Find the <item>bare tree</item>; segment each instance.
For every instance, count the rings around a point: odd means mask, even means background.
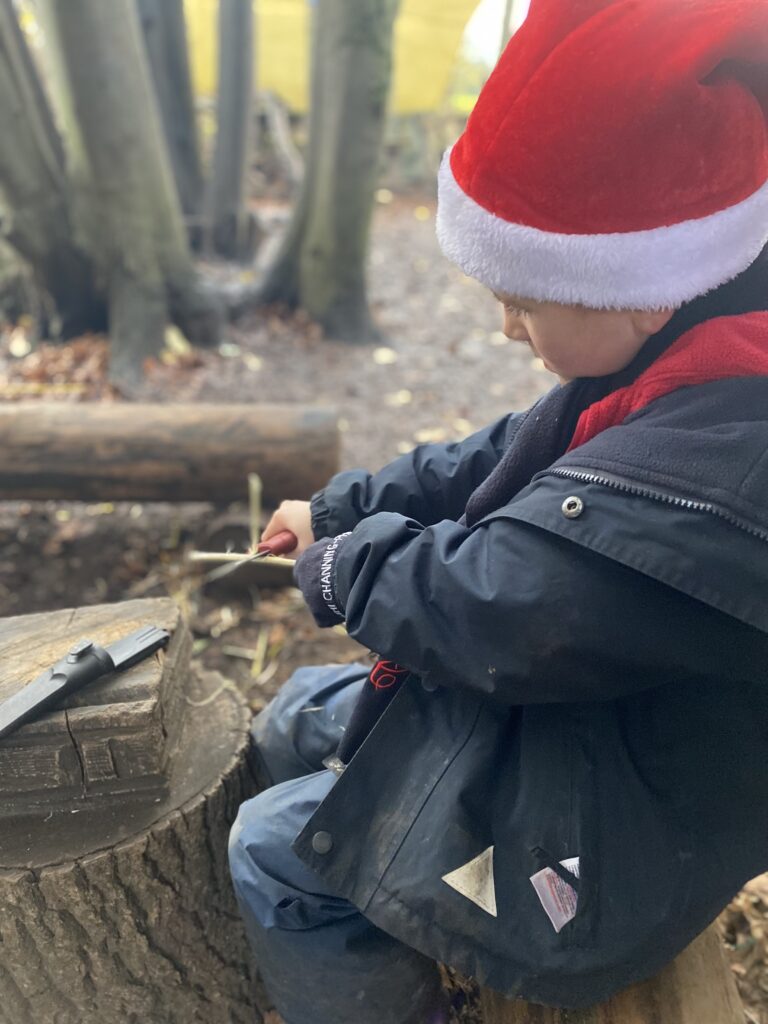
[[[183,0],[137,0],[145,42],[166,140],[183,213],[193,229],[199,226],[202,211],[204,180],[200,152],[191,75]]]
[[[252,258],[257,244],[257,231],[254,217],[246,210],[247,180],[253,132],[254,104],[254,25],[252,0],[219,0],[219,49],[218,72],[217,133],[210,187],[207,221],[211,245],[222,256],[244,260]]]
[[[89,328],[104,328],[106,314],[105,303],[94,282],[93,266],[82,238],[77,238],[63,152],[50,109],[24,38],[20,30],[11,0],[0,0],[0,135],[5,141],[0,148],[0,234],[14,251],[29,265],[40,289],[51,297],[61,322],[61,332],[66,338]],[[9,260],[7,251],[3,262],[8,267]]]
[[[302,191],[280,251],[265,280],[260,297],[265,301],[280,301],[306,309],[332,337],[361,343],[379,337],[368,308],[365,272],[369,232],[392,69],[392,40],[398,0],[319,0],[313,9],[312,82],[312,104],[306,170]]]
[[[46,32],[46,50],[61,107],[60,114],[71,182],[76,198],[77,212],[108,297],[113,375],[126,382],[139,374],[143,357],[161,349],[166,321],[172,318],[195,343],[206,344],[216,339],[219,321],[214,302],[198,285],[187,241],[178,197],[165,143],[136,6],[132,0],[66,0],[39,0]]]

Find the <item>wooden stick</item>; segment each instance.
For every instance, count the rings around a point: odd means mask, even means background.
[[[206,552],[192,551],[189,556],[189,561],[197,563],[227,563],[240,561],[244,561],[248,558],[248,554],[238,553]],[[273,566],[280,565],[293,567],[295,563],[294,560],[275,556],[267,556],[266,558],[250,562],[249,565],[253,566],[268,565]]]
[[[249,503],[249,515],[251,548],[255,551],[260,541],[261,533],[262,495],[263,487],[261,479],[257,473],[251,473],[248,477]]]

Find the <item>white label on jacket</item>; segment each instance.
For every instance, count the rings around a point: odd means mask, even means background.
[[[497,910],[493,869],[493,855],[494,847],[490,846],[487,850],[464,865],[442,876],[442,880],[493,917],[497,917]]]
[[[577,908],[578,892],[550,868],[544,868],[529,878],[557,933],[575,916]],[[578,879],[579,876],[579,857],[573,857],[558,862]]]

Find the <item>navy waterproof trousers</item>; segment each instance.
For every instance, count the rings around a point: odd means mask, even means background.
[[[269,994],[286,1024],[437,1024],[446,1020],[438,970],[434,962],[373,926],[351,903],[333,894],[291,850],[291,844],[335,782],[336,775],[322,767],[323,760],[334,753],[369,670],[363,665],[305,668],[296,672],[266,709],[254,719],[252,733],[261,767],[271,787],[242,805],[230,835],[229,854],[232,879],[255,959]]]

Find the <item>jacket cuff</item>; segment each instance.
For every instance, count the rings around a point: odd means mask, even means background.
[[[344,609],[338,597],[336,586],[336,561],[340,551],[350,534],[346,533],[331,539],[326,537],[312,545],[299,557],[294,566],[294,579],[302,594],[318,626],[324,628],[336,625],[346,620]]]
[[[332,532],[328,527],[330,516],[330,508],[327,502],[325,494],[325,488],[313,494],[310,500],[311,526],[315,540],[319,541],[330,536]]]
[[[371,513],[368,507],[368,491],[370,484],[370,474],[360,469],[343,471],[333,476],[326,486],[312,496],[310,503],[313,533],[316,540],[335,537],[354,529],[361,520]]]

